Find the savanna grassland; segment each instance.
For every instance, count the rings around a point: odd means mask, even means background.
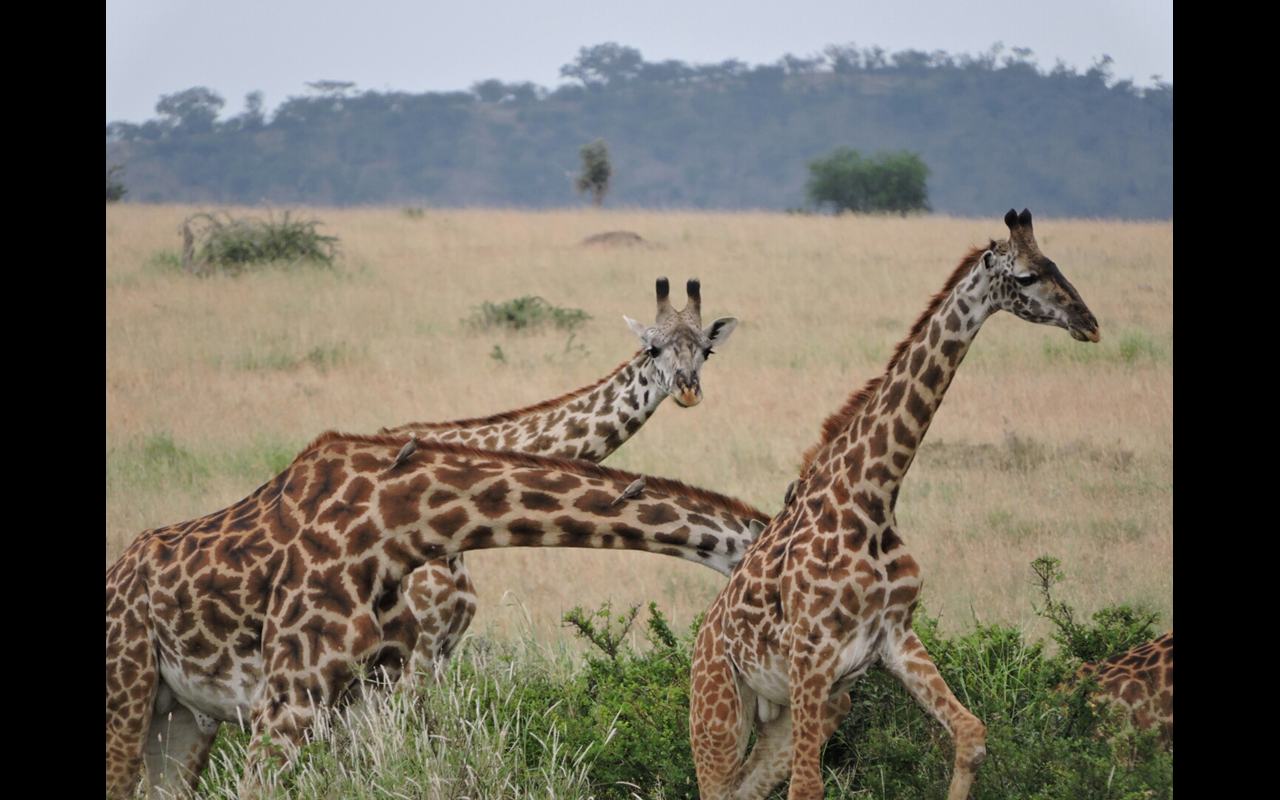
[[[192,207],[117,205],[106,209],[106,560],[109,564],[141,530],[213,512],[241,498],[289,462],[300,447],[326,429],[365,432],[412,420],[445,420],[515,408],[591,383],[633,355],[639,343],[623,324],[623,313],[652,324],[654,278],[669,275],[678,308],[686,277],[703,279],[704,324],[723,314],[741,317],[740,327],[703,369],[704,403],[688,410],[669,402],[608,463],[715,488],[774,512],[825,416],[883,367],[892,348],[968,248],[1005,232],[998,219],[787,216],[761,213],[429,211],[416,217],[397,209],[322,210],[323,232],[339,237],[342,257],[336,269],[300,267],[197,280],[177,271],[178,227]],[[926,603],[946,631],[989,622],[1035,625],[1027,563],[1044,552],[1061,557],[1067,577],[1061,596],[1083,611],[1120,603],[1148,606],[1173,623],[1173,224],[1043,219],[1035,223],[1039,241],[1100,318],[1101,344],[1075,343],[1065,332],[998,315],[986,324],[948,394],[903,490],[898,510],[904,537],[923,566]],[[481,600],[475,631],[532,625],[538,636],[557,636],[562,610],[612,599],[617,606],[658,600],[678,626],[706,607],[725,579],[699,566],[647,554],[522,550],[468,555]],[[464,321],[478,305],[528,295],[589,312],[593,319],[571,332],[478,332]],[[637,231],[645,246],[581,246],[582,238],[613,228]]]

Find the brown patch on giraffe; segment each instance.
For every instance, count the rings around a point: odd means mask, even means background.
[[[430,486],[430,479],[425,475],[418,473],[406,480],[388,484],[379,494],[379,508],[384,524],[390,527],[399,527],[417,522],[421,517],[420,499]]]
[[[542,526],[538,521],[527,519],[516,519],[507,526],[511,536],[511,545],[527,547],[540,545],[544,537],[544,531]]]
[[[637,505],[637,519],[644,524],[654,526],[663,525],[680,520],[681,516],[671,505],[663,503],[642,503]]]
[[[483,491],[475,495],[472,502],[476,509],[484,516],[490,519],[494,519],[507,515],[511,510],[511,505],[508,499],[510,490],[506,480],[498,480]]]
[[[596,526],[569,516],[560,516],[553,521],[563,532],[559,538],[559,545],[565,547],[585,547],[590,546],[591,539],[595,536]]]
[[[904,555],[890,562],[885,566],[886,578],[891,582],[895,582],[901,578],[916,577],[919,575],[919,570],[918,565],[910,555]]]
[[[593,516],[606,517],[619,517],[623,512],[623,507],[619,505],[615,507],[614,502],[621,490],[612,493],[596,489],[592,489],[583,493],[573,501],[573,507]]]
[[[536,511],[547,512],[560,510],[563,506],[558,498],[550,494],[543,492],[522,492],[520,496],[520,503],[525,509]]]
[[[466,509],[458,507],[434,516],[429,520],[429,526],[442,537],[450,538],[469,522],[470,517]]]

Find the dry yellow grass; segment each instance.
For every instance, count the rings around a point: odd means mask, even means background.
[[[705,402],[689,411],[668,403],[609,464],[681,479],[736,495],[773,513],[823,418],[883,367],[889,352],[968,247],[1006,232],[999,219],[811,217],[748,213],[430,211],[415,219],[396,209],[317,210],[345,254],[341,267],[191,280],[164,268],[155,257],[180,245],[177,227],[191,208],[119,205],[106,209],[106,561],[110,563],[141,530],[210,513],[246,495],[307,441],[328,428],[370,433],[382,425],[478,415],[528,404],[592,382],[636,351],[621,315],[652,320],[654,278],[703,278],[704,319],[734,314],[744,322],[704,370]],[[902,533],[923,566],[926,605],[953,631],[979,621],[1035,625],[1027,563],[1045,552],[1061,557],[1069,579],[1062,596],[1085,611],[1118,602],[1146,604],[1173,620],[1173,224],[1045,219],[1035,224],[1041,247],[1074,283],[1102,323],[1102,345],[1074,343],[1064,332],[999,315],[987,323],[949,392],[898,504]],[[724,579],[698,566],[641,554],[523,550],[469,555],[482,600],[476,630],[520,625],[511,597],[523,604],[539,636],[553,631],[563,610],[612,598],[616,605],[658,600],[681,625],[707,606]],[[474,305],[539,294],[554,304],[585,309],[595,318],[575,333],[473,333],[460,323]],[[652,244],[644,247],[581,247],[585,236],[615,229],[634,230]],[[489,357],[498,344],[506,362]]]

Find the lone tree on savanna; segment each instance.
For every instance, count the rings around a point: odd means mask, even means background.
[[[603,139],[598,139],[580,148],[581,165],[580,171],[575,180],[575,188],[580,192],[591,192],[594,204],[598,209],[602,204],[603,200],[609,189],[609,183],[612,173],[607,146]]]
[[[930,211],[926,181],[931,171],[918,154],[906,151],[892,152],[882,151],[869,158],[862,157],[857,150],[839,146],[826,157],[808,162],[810,175],[806,188],[810,202],[819,207],[830,203],[837,211],[848,210],[854,212],[896,212],[906,215],[909,211]]]

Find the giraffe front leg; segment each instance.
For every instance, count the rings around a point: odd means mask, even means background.
[[[743,775],[735,796],[740,800],[763,799],[791,773],[792,751],[791,708],[777,706],[760,700],[755,728],[757,739],[743,771]],[[851,697],[847,692],[827,702],[822,729],[822,743],[828,741],[848,713],[851,706]]]
[[[754,716],[755,694],[739,683],[738,677],[724,654],[723,645],[715,643],[719,626],[708,620],[697,635],[691,674],[690,699],[690,739],[701,797],[705,800],[729,800],[740,780],[742,759],[751,733]]]
[[[477,607],[475,591],[463,558],[459,556],[430,562],[406,578],[406,600],[415,617],[419,633],[410,665],[411,674],[431,674],[438,684],[447,669],[449,658],[456,649],[475,615]]]
[[[148,798],[169,798],[186,797],[193,793],[206,764],[220,726],[219,722],[192,710],[174,700],[166,687],[162,685],[148,733],[144,756],[149,785]]]
[[[825,795],[821,772],[821,747],[836,728],[829,723],[836,714],[842,719],[849,706],[832,708],[831,690],[833,681],[832,666],[819,661],[815,654],[817,646],[810,646],[806,640],[802,650],[792,652],[788,676],[791,702],[791,783],[788,795],[789,800],[819,800]],[[803,631],[796,631],[797,638],[803,635]]]
[[[883,660],[885,668],[898,680],[917,702],[944,725],[952,737],[955,750],[955,764],[947,800],[962,800],[967,797],[977,771],[985,757],[986,726],[961,704],[948,687],[915,632],[909,631],[895,643],[890,641]]]

